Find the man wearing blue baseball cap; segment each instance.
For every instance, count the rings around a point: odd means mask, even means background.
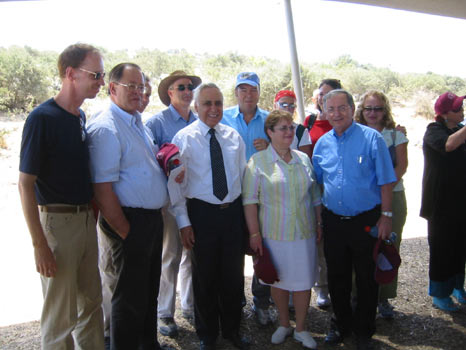
[[[246,146],[246,159],[248,160],[256,152],[266,149],[268,145],[267,137],[264,130],[264,126],[265,120],[269,112],[261,109],[257,106],[260,96],[260,80],[257,74],[253,72],[243,72],[238,74],[235,86],[235,95],[239,104],[223,111],[223,118],[221,122],[232,127],[239,132]],[[270,300],[270,287],[259,283],[254,273],[251,290],[253,295],[254,307],[259,324],[266,325],[271,321],[269,312]]]
[[[246,145],[246,158],[248,159],[256,152],[266,149],[268,144],[266,135],[264,129],[264,122],[268,112],[259,108],[257,105],[260,97],[260,80],[257,74],[253,72],[243,72],[238,74],[235,86],[235,95],[237,99],[238,105],[225,110],[223,116],[222,123],[231,126],[239,132],[243,139]]]

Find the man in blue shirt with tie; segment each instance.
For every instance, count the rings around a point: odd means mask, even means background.
[[[313,155],[313,164],[318,182],[324,185],[322,202],[324,206],[322,215],[324,231],[324,250],[327,263],[329,291],[334,312],[329,333],[325,339],[327,344],[338,344],[353,331],[357,335],[357,350],[372,349],[371,338],[375,331],[375,321],[378,293],[378,286],[374,278],[375,266],[372,254],[377,239],[372,237],[368,232],[372,227],[377,226],[379,238],[388,239],[391,231],[391,211],[392,189],[396,179],[389,153],[382,136],[375,130],[353,122],[355,108],[352,96],[346,90],[336,89],[324,96],[324,110],[333,129],[321,137],[316,144]],[[350,305],[353,268],[356,276],[357,296],[357,304],[354,314]]]
[[[173,216],[165,206],[162,211],[164,225],[163,238],[162,267],[158,300],[158,328],[160,333],[166,336],[175,337],[179,331],[174,318],[176,302],[176,293],[179,271],[180,293],[182,315],[188,319],[192,319],[194,306],[192,284],[191,254],[189,250],[183,248],[179,234],[179,229]],[[159,147],[166,142],[170,143],[176,133],[196,120],[197,116],[192,112],[190,107],[193,99],[193,90],[203,81],[199,77],[187,74],[183,71],[177,70],[172,73],[161,81],[158,87],[159,98],[168,108],[155,115],[148,120],[146,125],[152,132]]]

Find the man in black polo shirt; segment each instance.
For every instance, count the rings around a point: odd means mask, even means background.
[[[41,277],[44,300],[41,321],[42,349],[104,349],[101,284],[97,264],[98,257],[95,219],[89,202],[93,196],[89,168],[89,154],[86,139],[85,116],[80,107],[86,98],[94,98],[104,84],[103,60],[98,50],[90,45],[76,44],[68,47],[59,55],[58,64],[62,87],[59,93],[33,110],[25,122],[21,146],[20,161],[19,189],[23,211],[31,236],[34,249],[36,268]]]

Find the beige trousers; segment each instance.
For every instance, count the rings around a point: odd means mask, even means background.
[[[41,344],[43,350],[69,350],[73,349],[88,350],[104,350],[101,282],[98,269],[98,254],[95,219],[91,210],[78,213],[52,213],[40,212],[40,219],[47,241],[56,259],[57,265],[57,272],[55,278],[49,278],[41,276],[44,301],[41,319]]]

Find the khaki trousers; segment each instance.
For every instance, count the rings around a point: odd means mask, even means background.
[[[54,278],[41,277],[44,301],[41,319],[41,345],[44,350],[92,349],[103,350],[104,348],[101,283],[98,268],[98,256],[96,224],[93,212],[91,210],[77,213],[54,213],[40,212],[40,220],[48,243],[55,257],[57,264],[57,272]]]

